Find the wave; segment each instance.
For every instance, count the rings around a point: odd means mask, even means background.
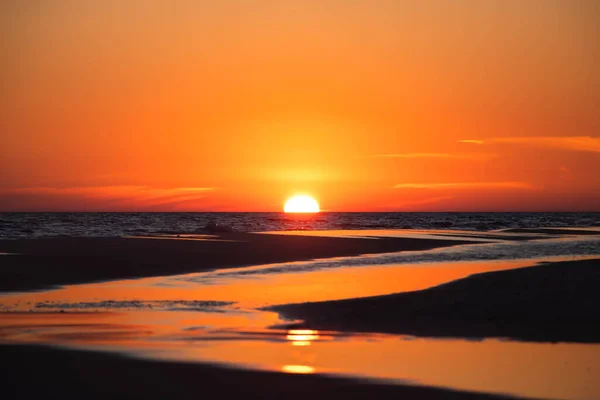
[[[179,300],[155,300],[151,301],[139,300],[126,300],[122,301],[108,300],[103,301],[87,302],[75,302],[47,301],[35,303],[32,310],[68,310],[72,311],[79,310],[92,311],[121,310],[128,309],[143,310],[186,311],[219,312],[224,312],[223,307],[229,306],[236,303],[221,301]]]
[[[211,222],[230,227],[239,232],[283,231],[300,230],[416,229],[492,231],[511,228],[574,227],[600,227],[600,213],[331,213],[323,212],[318,214],[301,216],[281,213],[0,213],[0,238],[7,239],[56,236],[101,236],[115,237],[128,235],[168,234],[191,233]]]

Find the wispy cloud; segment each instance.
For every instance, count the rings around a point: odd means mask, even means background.
[[[518,137],[496,138],[481,140],[460,140],[459,143],[493,144],[510,144],[558,149],[587,152],[600,153],[600,137],[582,136],[564,136],[562,137]]]
[[[459,140],[460,143],[477,144],[482,144],[485,142],[481,140],[467,139],[465,140]]]
[[[447,153],[397,153],[395,154],[377,154],[370,156],[373,158],[454,158],[457,156]]]
[[[574,136],[570,137],[527,137],[505,138],[500,138],[494,139],[494,143],[501,143],[516,144],[536,146],[562,149],[575,151],[594,152],[600,153],[600,138],[598,138],[587,136]]]
[[[75,201],[84,200],[97,206],[120,204],[124,206],[137,207],[153,207],[190,201],[202,198],[208,193],[214,191],[216,188],[204,187],[158,188],[142,186],[123,186],[103,186],[81,187],[32,187],[0,189],[0,195],[15,195],[44,198],[62,198]]]
[[[62,188],[56,187],[33,187],[0,189],[0,192],[31,194],[59,194],[66,195],[70,194],[83,195],[90,195],[104,197],[111,197],[116,196],[120,197],[131,196],[149,198],[153,198],[179,194],[196,194],[209,192],[216,190],[213,188],[187,187],[177,188],[155,188],[144,186],[133,186],[124,185],[120,186],[100,186],[78,187],[66,187]]]
[[[495,188],[518,189],[533,189],[534,187],[530,184],[526,182],[469,182],[451,183],[445,182],[443,183],[406,183],[398,184],[393,186],[394,189],[459,189],[482,188]]]
[[[388,154],[376,154],[369,157],[370,158],[384,158],[407,159],[428,159],[426,158],[435,159],[489,159],[494,157],[494,155],[488,154],[462,153],[392,153]]]

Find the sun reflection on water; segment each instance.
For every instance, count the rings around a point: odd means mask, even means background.
[[[292,329],[287,331],[286,339],[294,346],[302,347],[311,345],[311,342],[318,340],[320,336],[318,330],[302,329]],[[306,365],[307,361],[312,362],[306,359],[306,353],[304,351],[295,354],[297,358],[301,354],[305,356],[302,358],[301,363],[284,365],[281,369],[283,372],[295,374],[310,374],[315,373],[316,369],[312,366]]]
[[[314,330],[303,329],[293,330],[288,330],[288,333],[286,337],[288,341],[291,341],[292,345],[297,346],[309,346],[312,341],[319,339],[318,331]]]
[[[286,365],[282,367],[282,371],[287,373],[300,374],[310,374],[315,373],[315,368],[310,366],[302,365]]]

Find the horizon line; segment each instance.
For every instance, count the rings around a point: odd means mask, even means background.
[[[140,211],[128,210],[121,211],[107,210],[92,210],[84,211],[80,210],[72,211],[62,210],[58,211],[54,210],[12,210],[8,211],[0,210],[0,214],[17,213],[81,213],[79,214],[88,213],[158,213],[223,213],[269,213],[296,214],[294,213],[287,213],[282,210],[278,211],[169,211],[145,210]],[[542,211],[538,210],[498,211],[499,210],[477,211],[443,210],[437,211],[420,211],[416,210],[408,211],[393,210],[385,211],[337,211],[323,210],[313,213],[303,213],[306,214],[333,213],[574,213],[600,213],[600,210],[569,211],[553,210],[546,210]]]

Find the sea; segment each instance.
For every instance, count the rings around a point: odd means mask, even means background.
[[[280,212],[188,212],[184,213],[164,212],[143,213],[139,212],[116,213],[111,212],[79,213],[59,212],[61,213],[0,213],[0,239],[11,239],[62,236],[74,236],[113,237],[139,235],[192,233],[212,222],[242,232],[336,230],[387,230],[392,229],[497,231],[510,228],[571,227],[600,227],[600,212],[545,212],[533,213],[529,212],[469,213],[447,212],[432,213],[410,212],[385,212],[381,213],[361,212],[323,212],[316,214],[288,214]]]

